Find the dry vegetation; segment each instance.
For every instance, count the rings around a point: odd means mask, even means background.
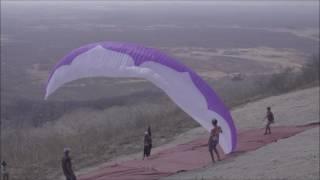
[[[151,124],[153,131],[154,145],[157,146],[169,141],[171,137],[198,125],[175,105],[161,92],[145,92],[136,96],[127,96],[111,99],[107,99],[95,102],[88,101],[84,102],[66,102],[62,104],[58,102],[45,102],[26,100],[20,100],[3,109],[1,117],[4,122],[1,135],[2,149],[2,158],[8,162],[12,180],[37,180],[56,179],[61,175],[60,166],[60,160],[63,148],[67,146],[72,148],[75,167],[77,169],[104,162],[111,158],[119,155],[141,151],[143,131],[147,125]],[[298,72],[288,69],[283,72],[269,76],[250,77],[242,81],[233,81],[226,79],[218,81],[214,80],[207,80],[216,90],[229,107],[234,107],[252,100],[301,88],[319,85],[319,57],[314,57]],[[18,118],[20,123],[11,124],[8,119]]]
[[[2,139],[4,156],[9,163],[11,167],[15,167],[13,176],[20,180],[22,176],[25,179],[46,179],[44,176],[56,171],[60,166],[61,150],[67,146],[72,148],[75,159],[76,168],[85,167],[93,163],[103,162],[117,155],[141,150],[142,144],[141,138],[143,134],[145,127],[150,122],[157,125],[153,127],[153,131],[160,132],[165,136],[157,138],[160,139],[172,134],[173,130],[169,127],[176,127],[180,129],[192,127],[193,123],[181,123],[187,116],[176,108],[172,103],[161,103],[160,105],[148,103],[125,106],[115,106],[102,110],[97,110],[85,108],[81,108],[63,116],[57,121],[45,123],[40,127],[36,128],[32,127],[21,129],[13,129],[4,131]],[[155,141],[155,145],[160,144],[162,141]]]

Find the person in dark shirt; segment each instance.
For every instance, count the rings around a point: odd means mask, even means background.
[[[70,150],[69,148],[65,148],[64,151],[64,155],[62,159],[62,166],[63,172],[66,178],[66,180],[76,180],[76,177],[74,173],[72,168],[72,164],[71,159],[69,155]]]
[[[152,136],[151,131],[151,126],[149,125],[147,130],[150,137]]]
[[[213,163],[214,162],[215,162],[214,158],[213,151],[215,152],[219,161],[221,160],[220,157],[219,153],[217,149],[217,145],[219,144],[219,136],[221,132],[222,134],[222,130],[220,126],[218,126],[217,121],[215,118],[214,120],[212,120],[213,129],[211,130],[209,139],[208,144],[210,155]]]
[[[2,179],[5,180],[9,180],[9,174],[6,169],[7,163],[4,161],[2,161],[1,166]]]
[[[267,107],[267,111],[266,115],[264,119],[267,119],[267,122],[264,135],[271,134],[271,127],[270,127],[273,122],[274,124],[274,116],[272,112],[270,107]]]
[[[144,137],[144,149],[143,160],[146,156],[148,158],[150,155],[150,151],[152,143],[152,141],[151,137],[147,131],[146,130]]]
[[[150,124],[147,129],[149,135],[151,139],[150,147],[149,152],[149,154],[151,154],[152,144],[152,137]]]

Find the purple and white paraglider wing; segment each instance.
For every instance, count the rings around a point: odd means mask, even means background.
[[[230,114],[228,110],[219,98],[210,87],[207,83],[206,83],[193,71],[167,55],[154,49],[132,44],[125,43],[105,42],[86,45],[69,53],[56,65],[49,77],[46,89],[45,100],[51,94],[64,84],[78,79],[92,77],[136,77],[146,79],[160,88],[182,109],[205,128],[209,131],[212,129],[211,120],[216,118],[223,131],[220,137],[220,144],[225,153],[229,153],[236,149],[236,129]]]

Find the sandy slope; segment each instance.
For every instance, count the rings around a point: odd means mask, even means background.
[[[239,178],[252,178],[261,177],[266,178],[269,172],[273,174],[270,178],[274,177],[281,178],[308,177],[312,179],[319,172],[316,165],[319,161],[318,149],[317,148],[319,144],[317,140],[319,136],[319,131],[314,129],[274,144],[271,144],[265,147],[230,160],[227,160],[216,165],[195,171],[188,172],[168,177],[168,179],[194,179],[198,177],[210,177]],[[283,95],[270,97],[259,101],[247,104],[232,111],[233,116],[236,124],[239,129],[259,128],[264,126],[262,120],[265,114],[265,108],[270,105],[275,113],[276,121],[276,125],[294,125],[305,124],[312,122],[319,121],[319,87],[290,93]],[[207,135],[207,132],[202,128],[195,128],[176,137],[171,143],[154,149],[152,153],[155,153],[182,143]],[[119,157],[97,167],[93,167],[79,171],[77,175],[85,174],[94,170],[115,162],[122,162],[131,159],[141,158],[141,153]],[[221,173],[216,174],[217,170]],[[299,144],[296,142],[304,142]]]
[[[319,121],[319,87],[317,87],[298,91],[278,96],[271,97],[247,104],[242,107],[236,109],[232,111],[232,115],[238,129],[244,129],[261,127],[263,124],[262,120],[265,115],[267,105],[270,106],[275,116],[276,125],[296,125],[305,124],[316,121]]]
[[[319,175],[319,128],[314,128],[287,139],[280,140],[276,143],[273,143],[254,151],[239,156],[233,159],[226,160],[202,169],[178,174],[163,179],[169,180],[208,179],[275,179],[318,179]]]
[[[278,141],[277,143],[270,144],[255,151],[250,152],[236,158],[219,163],[209,167],[193,171],[178,174],[164,179],[221,179],[276,179],[319,179],[319,128],[314,128],[290,138]],[[260,119],[264,114],[263,110],[265,106],[271,106],[274,110],[276,117],[277,123],[283,125],[289,125],[304,124],[310,122],[319,121],[319,88],[313,88],[278,96],[272,97],[248,104],[233,111],[233,115],[239,128],[244,129],[262,126]]]

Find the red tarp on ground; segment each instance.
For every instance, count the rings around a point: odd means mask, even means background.
[[[83,175],[78,179],[83,180],[154,180],[174,174],[178,172],[192,170],[204,167],[211,163],[211,159],[209,154],[207,145],[208,137],[204,137],[187,143],[178,145],[175,147],[167,149],[153,155],[147,160],[130,160],[119,164],[109,165],[89,173],[90,174]],[[243,152],[251,151],[278,140],[292,136],[305,130],[314,127],[319,123],[302,126],[282,127],[272,127],[272,135],[263,135],[265,129],[256,129],[243,131],[238,134],[238,142],[236,151],[226,156],[222,155],[222,159],[231,157]]]

